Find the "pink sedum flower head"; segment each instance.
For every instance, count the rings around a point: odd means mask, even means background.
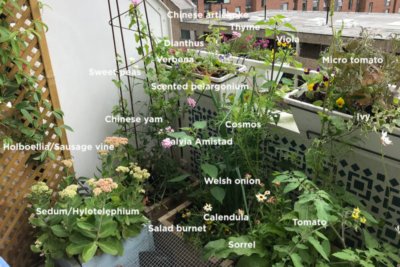
[[[132,4],[135,6],[139,5],[140,4],[142,0],[131,0]]]
[[[188,97],[186,103],[187,101],[187,103],[190,107],[195,108],[197,104],[196,100],[192,99],[194,98]]]
[[[171,139],[169,138],[165,138],[161,143],[162,147],[166,149],[172,147],[173,143]]]
[[[241,33],[235,31],[233,32],[232,33],[233,38],[240,38],[241,37]]]

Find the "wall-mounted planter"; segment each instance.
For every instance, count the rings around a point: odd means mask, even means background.
[[[97,267],[120,266],[139,266],[139,253],[143,251],[149,251],[154,250],[154,242],[152,233],[149,232],[147,226],[144,226],[141,232],[138,236],[125,240],[124,245],[124,256],[114,256],[107,254],[103,254],[96,256],[89,261],[85,263],[80,263],[75,259],[61,259],[56,261],[56,266],[61,267]]]
[[[395,128],[393,132],[387,134],[393,143],[392,145],[384,146],[381,143],[381,133],[374,132],[364,133],[359,130],[357,130],[347,136],[345,140],[338,140],[338,141],[347,143],[356,148],[376,155],[381,156],[383,150],[383,155],[387,158],[395,161],[400,162],[400,128]],[[304,90],[297,89],[289,93],[285,96],[284,100],[290,107],[298,128],[302,134],[306,134],[308,138],[320,134],[322,125],[318,112],[323,112],[323,108],[309,103],[303,102],[294,98],[299,96],[304,93]],[[354,116],[335,111],[331,111],[327,113],[334,116],[341,117],[346,120],[352,120]],[[345,141],[355,137],[359,138],[359,142],[355,143],[349,141]]]

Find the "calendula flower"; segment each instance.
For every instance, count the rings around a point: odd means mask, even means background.
[[[345,103],[344,99],[341,97],[336,100],[336,104],[339,108],[343,108],[343,107]]]
[[[309,83],[311,84],[307,84],[307,87],[308,91],[313,92],[311,91],[315,91],[314,90],[315,83]]]
[[[391,145],[392,143],[392,142],[387,135],[387,132],[386,131],[382,131],[380,141],[381,139],[381,144],[384,146]]]
[[[361,223],[364,224],[365,224],[367,220],[366,219],[365,217],[361,217],[360,220]]]
[[[211,212],[213,208],[211,204],[207,203],[206,203],[203,208],[203,210],[207,212]]]
[[[259,202],[263,202],[268,198],[263,194],[259,193],[257,194],[256,195],[257,201]]]

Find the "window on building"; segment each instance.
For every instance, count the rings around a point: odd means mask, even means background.
[[[368,8],[368,12],[371,13],[373,9],[373,2],[370,2]]]
[[[319,0],[313,0],[313,11],[318,11],[319,9]]]
[[[222,14],[226,14],[227,13],[227,9],[226,8],[222,8]]]
[[[353,0],[349,0],[348,7],[349,10],[352,10],[353,2]]]
[[[302,10],[305,11],[307,10],[307,0],[303,0],[302,5]]]
[[[230,3],[230,0],[224,0],[223,3],[228,4]]]
[[[281,6],[281,10],[288,10],[288,3],[282,3]]]
[[[191,38],[190,30],[181,30],[181,40],[190,40]]]
[[[360,0],[357,0],[356,5],[356,12],[360,12],[361,11],[360,8],[361,7],[360,4]]]
[[[385,0],[385,6],[388,7],[390,6],[390,0]]]
[[[241,13],[241,7],[235,7],[235,13]]]

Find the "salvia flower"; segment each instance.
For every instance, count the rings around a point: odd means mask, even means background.
[[[166,138],[162,140],[161,144],[163,148],[167,149],[173,146],[173,143],[171,139],[170,138]]]
[[[387,135],[387,132],[386,131],[382,131],[380,141],[381,139],[381,143],[383,146],[392,145],[392,142]]]

